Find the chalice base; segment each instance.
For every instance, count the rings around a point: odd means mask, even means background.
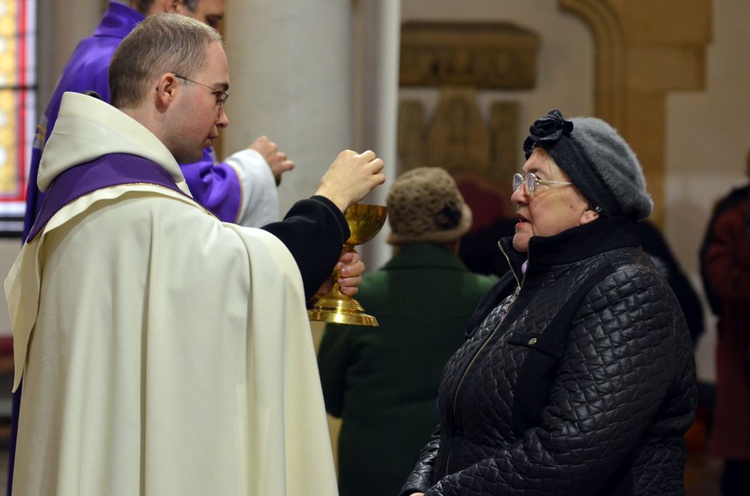
[[[361,305],[354,299],[342,293],[338,289],[338,285],[335,285],[333,290],[324,296],[314,299],[312,306],[308,311],[309,320],[329,323],[368,326],[378,327],[378,323],[376,318],[365,313]]]

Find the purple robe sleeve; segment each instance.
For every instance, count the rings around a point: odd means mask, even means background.
[[[182,171],[191,192],[195,200],[208,209],[221,220],[227,222],[236,222],[240,211],[242,191],[237,174],[232,167],[224,163],[214,163],[213,155],[210,148],[206,148],[202,158],[199,162],[180,165]]]

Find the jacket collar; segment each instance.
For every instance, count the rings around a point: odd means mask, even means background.
[[[604,252],[619,248],[640,246],[640,238],[636,222],[625,216],[618,216],[610,218],[599,219],[591,223],[575,227],[553,236],[545,237],[535,236],[530,239],[528,254],[522,253],[515,250],[512,245],[512,237],[500,239],[500,248],[507,257],[511,268],[520,282],[521,278],[521,266],[527,259],[529,263],[527,269],[534,272],[545,270],[551,266],[561,264],[567,264],[583,260]]]
[[[37,183],[40,191],[46,191],[51,183],[60,173],[74,166],[86,163],[108,154],[121,153],[139,156],[156,163],[168,172],[174,181],[182,191],[189,194],[189,189],[179,166],[170,152],[158,138],[139,122],[112,106],[96,98],[75,92],[65,92],[62,98],[59,115],[52,133],[43,151],[37,176]]]

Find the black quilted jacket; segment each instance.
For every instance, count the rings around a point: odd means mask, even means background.
[[[431,442],[425,447],[401,494],[424,492],[428,495],[683,495],[683,473],[686,451],[683,437],[695,417],[695,377],[693,351],[687,327],[673,293],[640,248],[636,224],[624,217],[601,219],[548,238],[532,237],[525,276],[520,269],[525,256],[512,249],[509,238],[502,241],[512,269],[481,302],[470,325],[467,341],[445,366],[438,403],[440,424]],[[498,306],[520,288],[499,326]]]

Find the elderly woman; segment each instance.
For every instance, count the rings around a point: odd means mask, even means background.
[[[695,407],[695,375],[691,339],[675,297],[640,246],[636,221],[647,218],[652,208],[640,164],[627,143],[605,122],[590,117],[567,120],[555,109],[534,123],[524,145],[527,159],[521,174],[515,174],[513,200],[519,217],[514,236],[499,242],[511,269],[481,301],[469,325],[466,342],[445,366],[438,401],[439,426],[401,491],[401,495],[662,495],[684,495],[683,474],[686,451],[683,436],[693,422]]]

